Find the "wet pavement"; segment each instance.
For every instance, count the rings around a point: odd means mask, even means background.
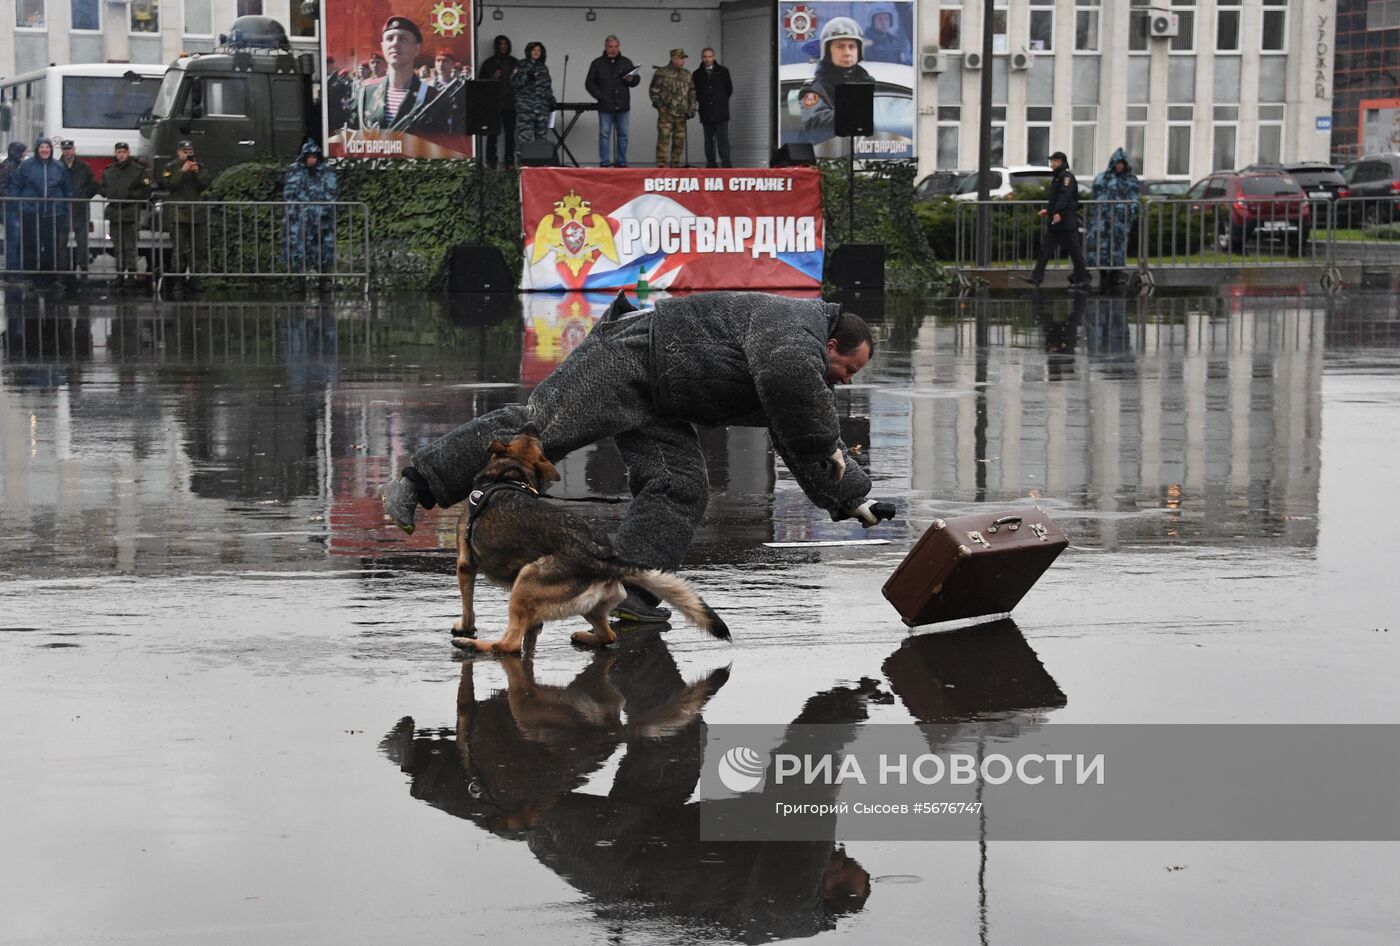
[[[1027,298],[853,300],[877,325],[879,356],[839,398],[847,443],[861,444],[880,497],[900,506],[883,547],[771,550],[762,542],[871,537],[810,507],[756,429],[705,433],[713,498],[685,569],[735,633],[729,646],[687,628],[627,635],[610,656],[573,649],[563,624],[545,628],[531,661],[462,660],[447,644],[458,601],[451,566],[455,516],[434,511],[410,539],[384,526],[373,490],[415,448],[474,415],[520,398],[585,336],[605,299],[583,297],[163,303],[95,297],[55,300],[6,292],[0,320],[0,942],[378,943],[465,937],[524,943],[754,942],[815,936],[856,942],[1393,943],[1400,918],[1392,890],[1400,859],[1396,845],[1299,843],[848,843],[818,875],[869,887],[868,898],[783,897],[782,866],[715,853],[697,840],[687,765],[707,724],[793,721],[811,699],[879,686],[865,708],[870,723],[1036,717],[1048,723],[1400,723],[1400,610],[1392,576],[1400,539],[1389,512],[1400,477],[1400,306],[1395,295]],[[1013,623],[911,636],[878,592],[885,577],[935,517],[1037,502],[1070,534],[1071,546],[1015,612]],[[561,464],[560,495],[624,497],[625,471],[610,444],[575,454]],[[504,593],[478,591],[479,627],[503,625]],[[649,741],[627,722],[689,707]],[[621,507],[600,502],[573,508],[615,522]]]

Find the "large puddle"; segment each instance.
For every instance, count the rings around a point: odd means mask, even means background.
[[[61,300],[7,292],[0,315],[0,749],[0,942],[397,942],[446,936],[543,943],[757,942],[822,934],[860,942],[1391,943],[1400,918],[1389,881],[1400,869],[1395,845],[1300,843],[849,843],[813,848],[719,853],[699,840],[693,791],[707,724],[793,721],[811,701],[879,691],[864,708],[870,723],[1026,717],[1054,723],[1400,723],[1400,612],[1393,574],[1400,538],[1388,512],[1400,475],[1400,308],[1392,294],[1327,297],[860,299],[851,304],[878,324],[879,355],[839,399],[846,442],[862,445],[879,496],[899,505],[896,521],[871,534],[810,507],[757,428],[704,433],[713,497],[685,569],[734,631],[728,646],[687,628],[629,635],[607,656],[574,650],[563,623],[546,627],[530,661],[460,660],[447,643],[458,600],[452,571],[455,513],[431,512],[411,539],[384,525],[374,488],[416,448],[472,416],[521,398],[588,332],[606,297],[340,300],[334,304]],[[1006,623],[911,637],[879,593],[884,579],[934,518],[1035,502],[1070,535],[1071,546]],[[565,496],[626,496],[625,471],[613,446],[569,456],[555,491]],[[878,536],[890,546],[770,549],[764,543]],[[504,592],[482,585],[478,623],[488,633],[504,624]],[[615,522],[619,505],[573,507]]]

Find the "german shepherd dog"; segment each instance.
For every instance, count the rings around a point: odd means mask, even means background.
[[[638,566],[619,559],[607,538],[597,535],[584,519],[553,507],[539,496],[546,484],[560,479],[557,471],[544,455],[536,429],[527,426],[508,443],[492,441],[487,464],[475,480],[467,511],[459,519],[457,534],[457,575],[462,603],[462,616],[453,626],[453,646],[469,650],[520,653],[526,634],[543,622],[581,614],[593,629],[574,633],[571,640],[580,645],[601,648],[617,638],[608,621],[609,612],[626,597],[623,582],[646,589],[676,607],[688,620],[715,637],[728,640],[731,633],[721,618],[703,601],[688,582],[673,573]],[[496,640],[475,640],[474,587],[478,571],[511,591],[505,635]]]

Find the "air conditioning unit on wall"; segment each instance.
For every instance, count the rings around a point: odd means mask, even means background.
[[[1026,49],[1012,54],[1010,58],[1010,67],[1012,70],[1023,71],[1028,70],[1034,62],[1034,55]]]
[[[920,57],[920,69],[923,74],[939,74],[946,70],[946,60],[941,50],[938,46],[925,47]]]
[[[983,59],[980,52],[969,52],[965,54],[963,61],[964,68],[970,70],[977,70],[982,68],[983,64]]]
[[[1152,38],[1168,38],[1177,37],[1179,30],[1179,18],[1177,14],[1152,12],[1149,16],[1149,33]]]

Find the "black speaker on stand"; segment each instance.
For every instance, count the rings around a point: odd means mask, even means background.
[[[500,82],[488,80],[469,80],[464,83],[465,127],[467,133],[475,136],[476,184],[478,195],[478,212],[477,243],[453,245],[449,258],[448,287],[451,292],[471,292],[508,291],[514,288],[509,269],[500,249],[485,242],[485,173],[483,136],[500,134],[502,129],[501,115],[502,87]]]
[[[838,286],[850,289],[884,289],[884,246],[880,244],[862,244],[853,242],[854,235],[854,137],[874,134],[873,96],[874,84],[868,83],[842,83],[835,87],[835,103],[834,129],[836,136],[848,137],[848,220],[847,241],[836,248],[832,255],[827,279]]]
[[[815,151],[811,143],[787,143],[775,151],[770,162],[770,167],[810,166],[816,163]]]
[[[556,146],[548,140],[538,139],[526,143],[519,148],[518,155],[519,164],[523,167],[550,167],[558,165]]]

